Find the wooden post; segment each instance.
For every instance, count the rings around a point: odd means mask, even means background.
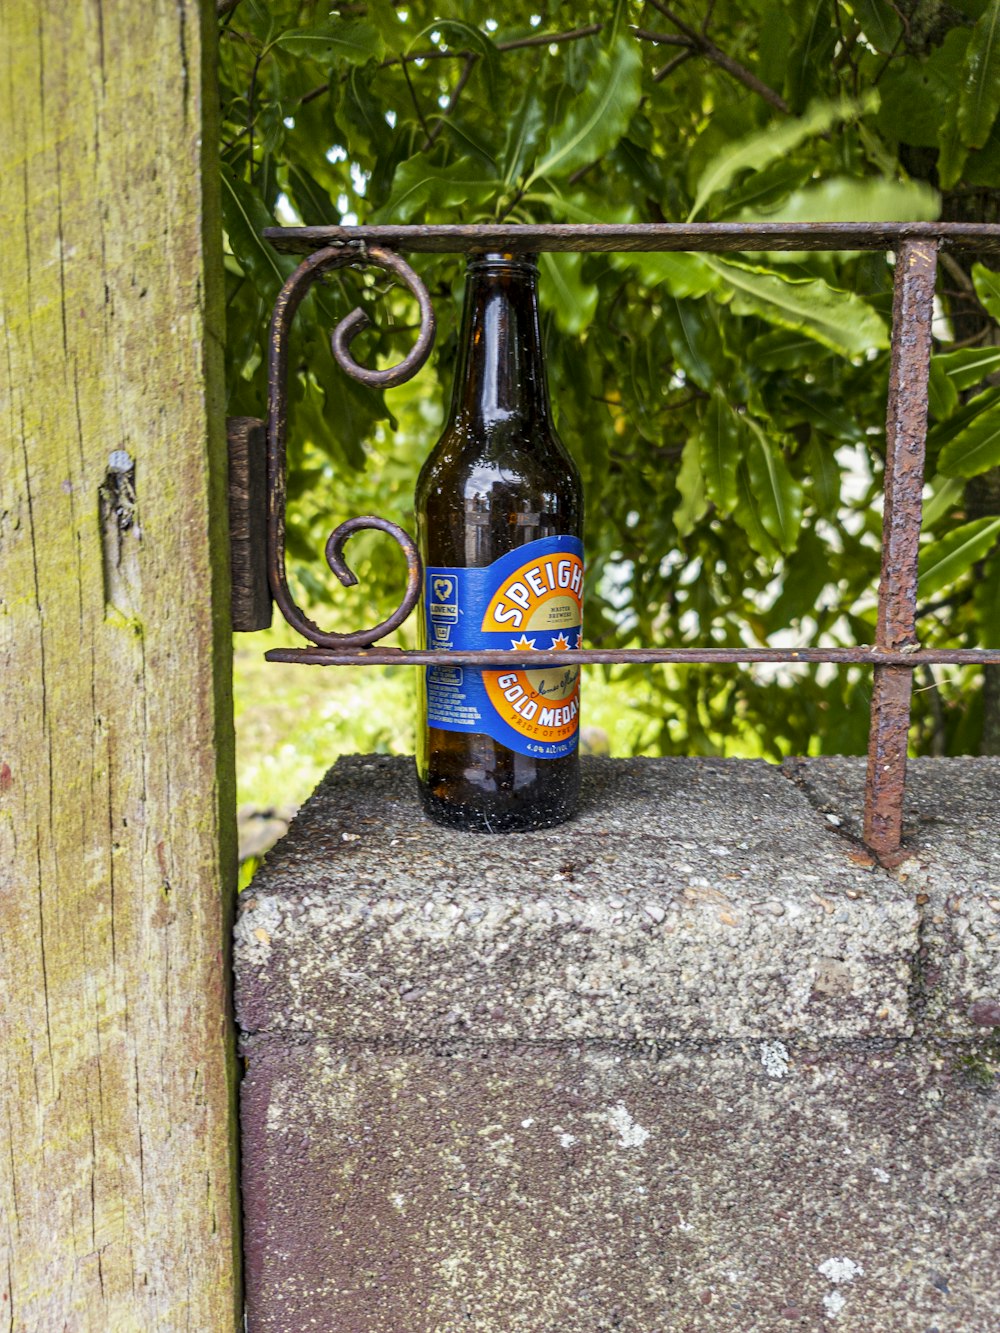
[[[0,422],[0,1329],[50,1333],[116,1330],[233,1330],[239,1313],[228,944],[235,861],[224,430],[220,356],[223,311],[215,162],[214,5],[193,0],[4,0],[0,10]]]

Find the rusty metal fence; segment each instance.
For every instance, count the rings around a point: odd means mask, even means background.
[[[345,587],[357,582],[343,558],[343,544],[354,531],[372,527],[388,533],[404,550],[408,567],[407,589],[397,610],[377,626],[344,635],[322,631],[295,605],[287,581],[284,550],[285,525],[288,333],[294,314],[312,284],[324,273],[349,265],[372,266],[391,272],[409,288],[420,305],[420,330],[414,346],[400,365],[375,372],[359,365],[350,354],[350,341],[369,322],[361,310],[352,311],[330,335],[333,355],[344,372],[361,382],[386,388],[409,380],[425,363],[434,339],[434,313],[428,292],[399,252],[679,251],[842,250],[892,250],[896,255],[886,438],[883,531],[875,645],[810,649],[719,648],[545,651],[452,651],[449,662],[475,667],[641,663],[837,663],[874,666],[864,817],[864,842],[886,864],[900,857],[913,670],[922,664],[1000,664],[1000,649],[925,650],[920,648],[915,628],[931,334],[937,258],[941,247],[974,247],[978,253],[1000,252],[1000,225],[944,223],[716,224],[305,227],[268,229],[264,235],[280,250],[308,255],[284,285],[276,301],[270,333],[268,418],[266,427],[267,483],[266,582],[285,619],[311,643],[309,648],[270,650],[268,660],[322,665],[437,664],[436,652],[372,647],[406,620],[421,596],[421,560],[411,537],[397,526],[373,515],[349,519],[332,532],[326,544],[326,561]],[[252,441],[240,457],[251,472],[260,453]],[[259,619],[236,627],[260,628]]]

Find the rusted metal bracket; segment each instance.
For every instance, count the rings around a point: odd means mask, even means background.
[[[326,562],[344,587],[354,586],[358,580],[344,559],[344,544],[355,531],[377,529],[393,537],[407,559],[408,577],[404,598],[394,613],[374,627],[350,633],[323,631],[296,605],[288,585],[285,561],[286,466],[288,340],[292,319],[312,284],[325,273],[352,264],[374,265],[397,276],[417,299],[420,312],[419,336],[409,354],[396,366],[380,370],[363,367],[351,356],[350,343],[370,323],[364,311],[355,308],[331,333],[331,351],[339,366],[352,378],[371,387],[391,387],[407,381],[423,367],[432,348],[437,324],[427,289],[407,263],[391,251],[357,242],[348,247],[325,247],[307,257],[285,283],[276,301],[270,326],[268,416],[266,423],[250,417],[228,419],[233,629],[247,632],[270,626],[272,597],[287,622],[313,643],[327,649],[348,649],[367,646],[392,632],[410,615],[419,596],[423,570],[415,542],[399,525],[373,515],[348,519],[332,531],[325,546]]]
[[[926,663],[1000,664],[1000,651],[980,649],[921,651],[915,636],[916,590],[936,259],[940,247],[974,246],[979,252],[1000,251],[1000,225],[948,223],[709,224],[309,227],[268,229],[264,235],[280,250],[308,255],[283,286],[275,306],[270,335],[268,420],[266,426],[267,486],[266,542],[259,521],[245,521],[239,500],[234,511],[234,609],[237,605],[236,570],[241,561],[253,566],[250,591],[238,599],[247,629],[269,622],[271,595],[284,616],[313,646],[267,652],[267,660],[326,665],[399,663],[432,664],[435,653],[372,647],[405,620],[418,600],[423,573],[414,540],[395,524],[370,516],[346,520],[331,533],[326,544],[327,563],[345,587],[357,582],[343,558],[343,544],[354,531],[372,527],[390,534],[407,555],[408,577],[404,598],[394,613],[375,627],[344,634],[322,631],[295,605],[288,587],[284,558],[288,332],[294,314],[310,286],[323,274],[350,264],[379,266],[399,278],[418,299],[421,326],[415,346],[400,365],[381,371],[361,367],[350,354],[350,341],[369,321],[356,309],[332,331],[331,348],[340,367],[358,382],[385,387],[406,382],[424,365],[434,338],[434,313],[425,287],[397,252],[520,251],[619,251],[892,250],[896,256],[890,379],[887,413],[882,562],[875,646],[817,649],[674,649],[574,650],[570,653],[451,652],[453,664],[500,668],[514,660],[523,669],[540,657],[545,664],[819,662],[873,665],[874,671],[864,823],[865,842],[885,865],[899,862],[913,669]],[[264,449],[258,422],[243,428],[248,462],[239,451],[231,466],[239,487],[244,468],[259,468]],[[266,622],[262,618],[261,563],[269,586]]]
[[[287,622],[315,645],[340,649],[368,646],[392,632],[409,616],[419,598],[423,569],[414,540],[398,526],[374,515],[352,518],[338,526],[328,537],[325,553],[328,564],[343,586],[354,586],[358,580],[343,560],[343,544],[355,530],[378,529],[393,537],[406,556],[408,574],[405,595],[394,613],[374,627],[349,633],[323,631],[295,603],[288,586],[284,554],[285,530],[288,339],[292,318],[311,286],[323,274],[352,263],[373,264],[401,278],[418,300],[422,315],[418,340],[402,363],[378,372],[361,367],[349,354],[350,340],[369,322],[363,311],[355,310],[332,331],[331,352],[345,373],[365,384],[386,387],[407,381],[424,365],[434,342],[435,320],[429,297],[420,279],[399,256],[375,246],[323,247],[304,260],[284,284],[276,301],[270,329],[269,358],[269,394],[267,431],[268,491],[267,524],[267,559],[271,592]]]
[[[248,417],[227,418],[229,472],[228,476],[232,623],[235,632],[250,632],[268,628],[272,621],[272,605],[267,572],[266,531],[267,484],[266,477],[265,422]]]

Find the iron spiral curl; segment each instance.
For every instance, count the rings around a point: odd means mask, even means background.
[[[398,365],[378,371],[361,366],[350,353],[350,343],[370,322],[365,312],[358,307],[336,325],[331,334],[331,353],[345,374],[370,387],[392,387],[406,382],[423,367],[432,349],[437,325],[429,295],[418,275],[398,254],[382,247],[360,244],[332,245],[310,254],[287,279],[276,300],[269,332],[267,447],[268,483],[268,574],[272,595],[287,623],[318,647],[347,649],[366,648],[388,635],[408,618],[421,594],[422,564],[414,539],[395,523],[370,515],[348,519],[332,530],[325,547],[328,565],[344,587],[356,586],[358,579],[344,559],[343,548],[352,533],[370,528],[388,534],[401,547],[407,562],[407,585],[402,601],[391,615],[373,627],[346,633],[326,632],[308,618],[294,600],[289,589],[285,561],[287,386],[289,333],[294,316],[313,283],[325,273],[353,264],[367,264],[386,270],[402,282],[417,300],[421,314],[418,338],[406,357]]]

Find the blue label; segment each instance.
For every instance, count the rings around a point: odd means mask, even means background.
[[[443,652],[452,650],[511,649],[565,651],[579,646],[582,632],[583,542],[569,535],[539,539],[513,550],[485,568],[428,567],[425,572],[425,605],[428,647]],[[540,758],[559,758],[574,751],[579,738],[579,668],[558,666],[526,670],[486,671],[444,664],[426,669],[428,724],[447,731],[486,734],[516,752]]]

